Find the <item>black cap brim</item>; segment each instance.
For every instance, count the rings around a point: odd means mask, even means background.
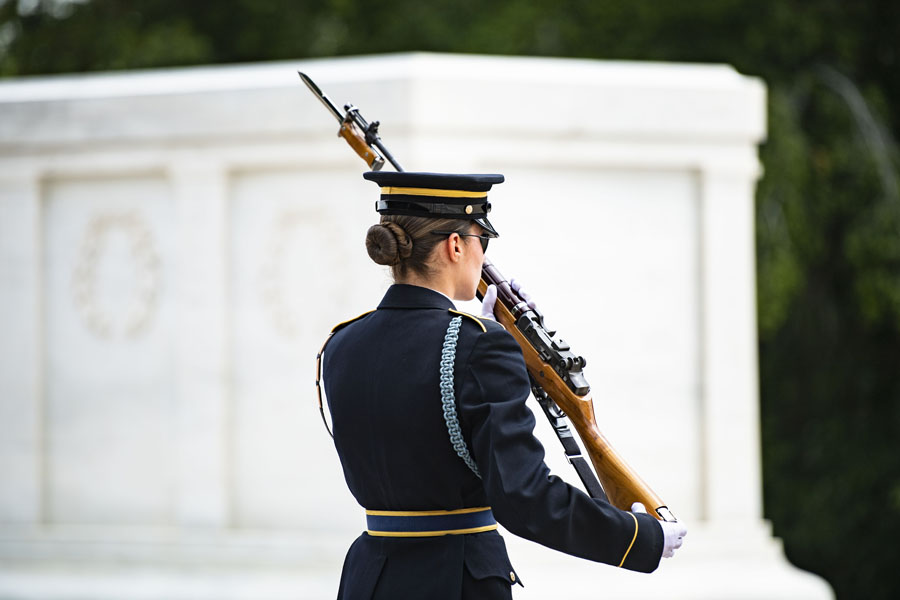
[[[490,222],[486,216],[475,219],[474,218],[474,222],[481,226],[490,237],[495,238],[499,237],[499,234]]]

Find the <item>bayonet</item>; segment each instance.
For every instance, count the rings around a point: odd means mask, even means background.
[[[346,119],[324,92],[316,85],[314,81],[305,74],[298,71],[299,76],[309,89],[336,118],[340,124]]]

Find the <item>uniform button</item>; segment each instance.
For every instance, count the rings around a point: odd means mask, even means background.
[[[514,572],[512,571],[510,571],[509,576],[511,581],[514,582],[516,581],[516,576]]]

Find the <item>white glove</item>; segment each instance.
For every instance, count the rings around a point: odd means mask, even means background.
[[[514,278],[512,278],[509,283],[514,292],[516,292],[526,303],[530,309],[535,310],[537,309],[537,305],[530,295],[522,289],[520,282]]]
[[[497,289],[495,285],[491,284],[487,288],[482,300],[481,312],[480,316],[485,319],[496,320],[494,314],[494,308],[497,297]]]
[[[673,557],[676,550],[682,546],[683,540],[687,533],[687,526],[680,522],[676,522],[658,521],[664,533],[664,541],[662,555],[663,558],[669,558]],[[630,510],[635,513],[641,513],[648,514],[643,504],[639,502],[634,502]]]

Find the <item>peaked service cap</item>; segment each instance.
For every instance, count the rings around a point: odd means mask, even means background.
[[[504,182],[503,174],[447,174],[441,173],[372,171],[364,173],[364,178],[381,186],[381,197],[376,203],[376,212],[386,215],[404,215],[431,218],[446,218],[476,221],[492,238],[500,236],[486,217],[492,207],[486,196],[492,185]]]

